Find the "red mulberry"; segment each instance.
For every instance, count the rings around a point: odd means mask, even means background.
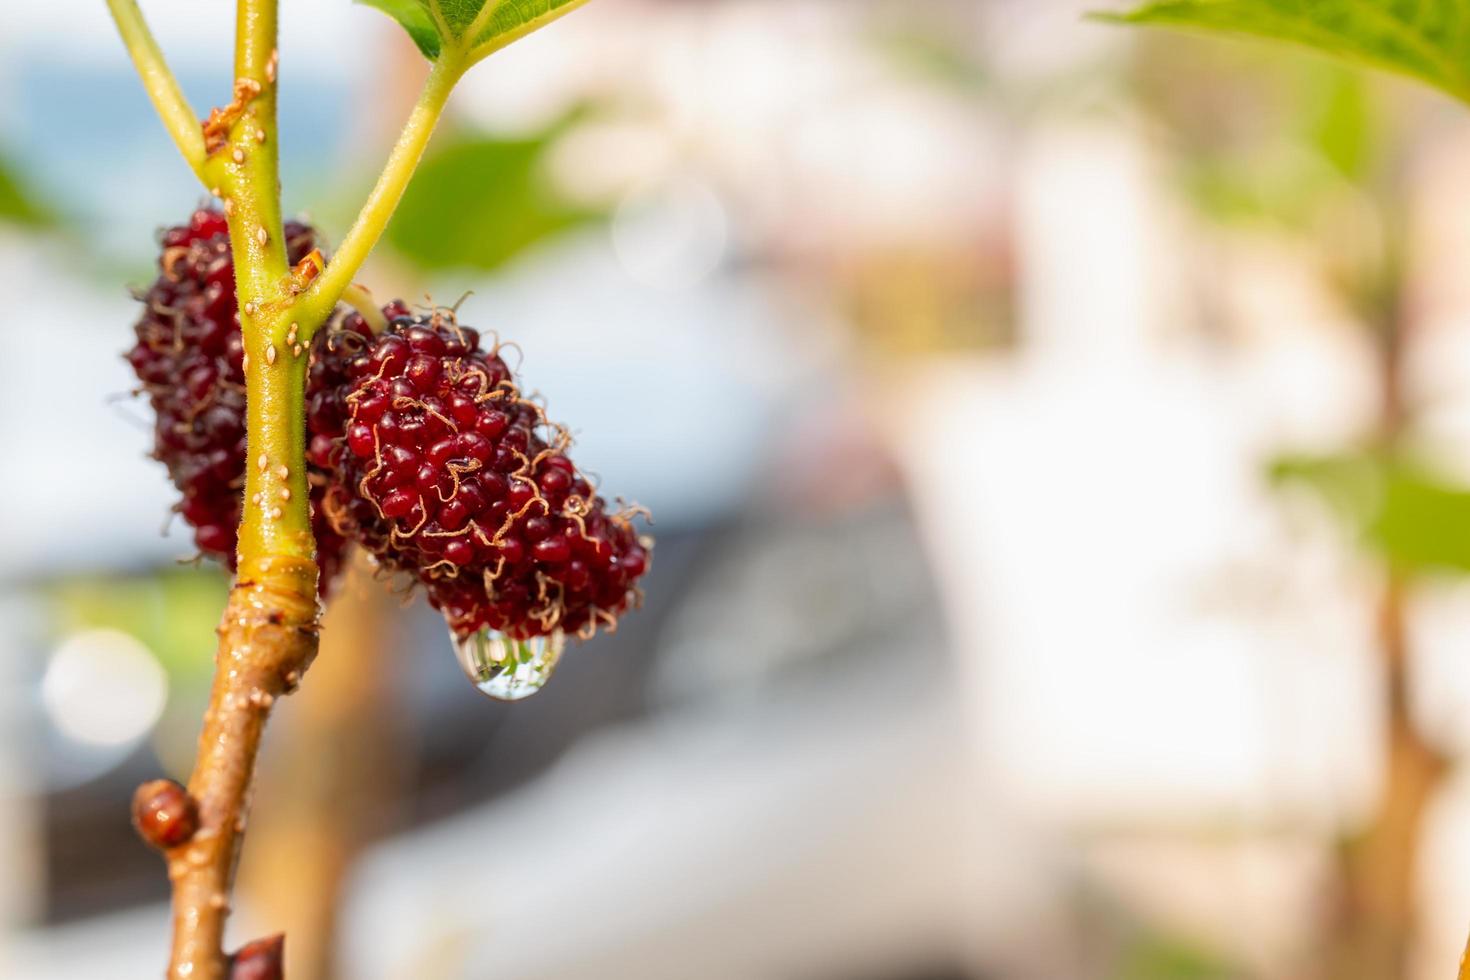
[[[560,632],[590,636],[600,626],[612,626],[638,595],[637,582],[648,567],[651,542],[636,536],[629,513],[612,513],[565,454],[571,439],[520,392],[510,370],[496,352],[481,350],[479,334],[441,310],[430,316],[396,316],[386,332],[348,362],[352,385],[343,398],[347,426],[342,438],[319,463],[334,463],[337,477],[327,505],[341,531],[363,544],[388,568],[414,574],[460,638],[488,628],[522,640]]]
[[[185,224],[163,232],[158,279],[139,297],[145,308],[135,327],[136,342],[127,356],[155,413],[153,456],[166,464],[171,479],[184,498],[175,508],[193,529],[198,551],[233,568],[246,461],[243,344],[238,318],[233,266],[225,217],[218,210],[200,209]],[[345,543],[321,513],[320,503],[325,490],[325,473],[311,472],[313,517],[323,592],[340,566]],[[317,385],[334,386],[345,380],[345,368],[329,343],[329,330],[319,330],[312,348],[312,375]],[[314,230],[295,222],[284,227],[289,257],[295,263],[316,247]],[[351,327],[367,336],[359,321]]]

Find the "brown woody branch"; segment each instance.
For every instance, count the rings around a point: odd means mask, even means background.
[[[252,774],[266,720],[276,699],[294,690],[317,651],[316,563],[307,559],[274,557],[244,567],[230,596],[220,628],[215,678],[200,737],[198,754],[186,797],[180,801],[176,785],[160,781],[144,785],[135,799],[135,819],[147,840],[164,848],[173,889],[173,939],[169,980],[218,980],[240,976],[279,976],[280,944],[263,939],[230,958],[223,952],[223,938],[240,839],[244,831]],[[245,965],[258,972],[273,954],[277,972],[238,973]],[[188,837],[179,832],[192,823],[196,828]],[[166,833],[149,833],[160,826]]]

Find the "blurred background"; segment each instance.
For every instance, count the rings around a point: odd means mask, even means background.
[[[291,979],[1188,980],[1451,977],[1470,922],[1470,711],[1470,115],[1444,98],[1283,48],[1106,28],[1066,0],[598,0],[472,72],[364,279],[381,299],[430,297],[522,347],[524,378],[578,434],[578,463],[655,513],[658,544],[645,605],[615,633],[571,650],[547,690],[514,706],[484,699],[460,674],[442,621],[358,574],[332,603],[322,657],[271,725],[231,941],[285,929]],[[157,228],[182,221],[202,199],[145,99],[101,2],[57,0],[0,11],[0,288],[10,300],[0,372],[0,442],[9,497],[0,524],[0,977],[157,977],[165,961],[167,878],[126,821],[136,783],[190,770],[226,579],[194,563],[123,358],[137,310],[126,288],[152,280]],[[281,16],[285,204],[339,240],[411,104],[426,66],[396,24],[346,0],[290,0]],[[148,0],[144,7],[196,110],[224,101],[233,13],[226,1]]]

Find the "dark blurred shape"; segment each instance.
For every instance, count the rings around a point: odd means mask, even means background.
[[[42,804],[45,830],[45,865],[47,888],[43,917],[48,922],[71,921],[152,900],[167,900],[168,880],[160,871],[157,854],[139,838],[127,820],[129,798],[140,779],[158,770],[158,761],[148,752],[139,750],[133,758],[104,777],[46,797]]]

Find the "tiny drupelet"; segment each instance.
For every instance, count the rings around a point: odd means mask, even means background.
[[[489,629],[521,641],[558,632],[589,637],[601,627],[615,627],[619,616],[641,598],[637,583],[648,567],[652,542],[637,535],[631,522],[639,508],[611,511],[566,454],[571,441],[565,429],[548,421],[541,407],[526,398],[497,350],[483,350],[478,331],[458,324],[452,311],[440,309],[422,316],[394,315],[387,330],[347,362],[351,383],[341,399],[347,425],[341,441],[312,440],[313,463],[335,471],[325,508],[341,533],[364,545],[388,570],[412,573],[460,638]]]
[[[138,297],[145,307],[135,327],[136,343],[126,355],[155,411],[153,456],[165,464],[173,484],[183,497],[175,508],[192,528],[199,552],[234,569],[237,531],[241,519],[246,451],[244,352],[238,316],[233,265],[225,215],[214,209],[199,209],[187,224],[167,229],[162,235],[158,278]],[[309,474],[321,589],[324,595],[340,567],[346,544],[322,515],[321,504],[327,475],[315,470]],[[345,378],[326,329],[319,331],[312,350],[312,375],[317,385],[338,384]],[[290,221],[284,228],[290,261],[298,262],[315,247],[315,231],[306,225]],[[361,321],[343,326],[371,336]]]

